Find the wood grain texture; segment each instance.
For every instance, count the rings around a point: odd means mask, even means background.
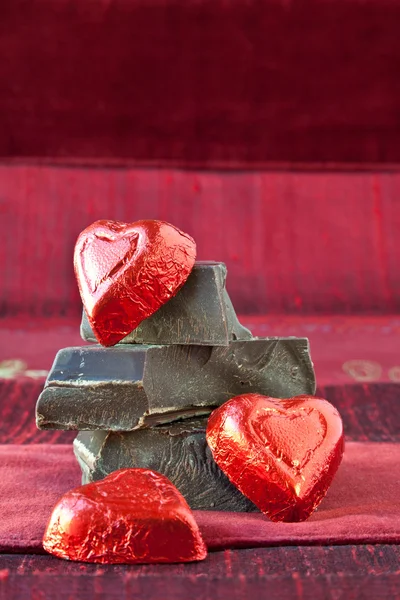
[[[28,443],[65,443],[72,442],[75,436],[75,432],[59,431],[40,431],[36,428],[35,419],[35,408],[37,399],[43,387],[43,381],[37,381],[26,378],[16,380],[0,380],[0,443],[11,443],[15,444]]]
[[[200,600],[225,600],[229,598],[237,600],[247,600],[252,597],[306,600],[397,600],[399,596],[400,570],[400,550],[399,546],[377,545],[373,546],[303,547],[282,547],[210,553],[204,562],[182,565],[104,566],[69,563],[50,556],[34,556],[6,555],[0,556],[0,600],[70,600],[74,598],[81,600],[127,600],[134,597],[143,600],[186,600],[191,597]]]
[[[350,385],[327,386],[317,390],[317,394],[327,399],[337,407],[343,419],[346,439],[357,441],[373,441],[400,442],[400,386],[395,383],[371,383]],[[25,378],[10,380],[0,380],[0,444],[14,443],[18,444],[33,443],[72,443],[76,433],[65,431],[38,431],[35,422],[35,409],[36,401],[43,387],[43,381],[35,381]]]
[[[345,438],[357,441],[385,441],[400,442],[400,384],[365,383],[341,386],[326,386],[317,390],[317,395],[327,399],[338,408],[344,422]]]
[[[82,3],[65,0],[2,0],[0,7],[0,53],[8,58],[0,66],[1,93],[0,98],[0,156],[44,159],[118,161],[141,161],[152,164],[247,166],[268,161],[335,162],[399,162],[400,90],[398,83],[400,6],[396,0],[339,1],[327,2],[322,0],[229,2],[183,1],[104,0]]]
[[[132,169],[85,169],[2,165],[0,171],[0,316],[28,315],[32,318],[81,314],[81,304],[73,272],[73,246],[80,231],[97,219],[115,219],[129,222],[144,218],[168,220],[193,236],[197,243],[199,260],[221,260],[228,266],[227,288],[238,314],[339,314],[358,313],[392,314],[400,312],[400,280],[398,276],[400,215],[400,173],[374,172],[370,173],[240,172],[235,173]]]

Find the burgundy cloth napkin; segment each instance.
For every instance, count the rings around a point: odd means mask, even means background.
[[[349,442],[346,447],[345,457],[334,482],[321,506],[307,522],[289,524],[273,523],[261,514],[231,513],[195,511],[195,516],[207,544],[210,550],[281,545],[339,544],[352,543],[400,543],[400,480],[398,476],[400,460],[400,444],[356,442]],[[42,551],[41,541],[47,520],[56,501],[66,491],[80,484],[80,471],[70,445],[44,445],[0,445],[0,552],[10,552],[37,553]]]

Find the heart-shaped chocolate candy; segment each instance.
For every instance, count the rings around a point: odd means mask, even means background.
[[[207,440],[215,461],[236,487],[274,521],[301,521],[307,519],[324,497],[341,462],[344,446],[342,420],[337,410],[326,400],[310,396],[300,396],[282,400],[255,394],[246,394],[233,398],[214,411],[209,418],[207,429]]]
[[[144,220],[129,224],[113,221],[97,221],[84,230],[79,236],[75,246],[74,259],[75,272],[83,304],[91,326],[98,340],[102,345],[111,346],[117,343],[176,294],[187,279],[194,265],[196,254],[196,245],[192,238],[172,225],[161,221]]]
[[[159,563],[182,562],[201,560],[206,557],[207,551],[192,513],[184,498],[176,488],[165,476],[147,469],[122,469],[111,474],[103,480],[88,484],[66,493],[58,502],[54,508],[43,539],[43,546],[45,550],[61,558],[79,561],[102,563]]]

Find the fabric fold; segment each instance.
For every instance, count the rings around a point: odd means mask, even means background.
[[[400,444],[364,442],[349,442],[346,446],[343,462],[327,495],[317,511],[304,523],[273,523],[260,513],[229,513],[198,511],[194,513],[209,550],[274,546],[279,545],[315,545],[385,543],[400,543],[400,480],[396,475],[400,461]],[[63,493],[80,485],[80,469],[76,462],[70,445],[4,445],[0,446],[0,499],[2,510],[2,517],[0,521],[0,551],[4,553],[43,553],[41,541],[49,517],[55,503]]]

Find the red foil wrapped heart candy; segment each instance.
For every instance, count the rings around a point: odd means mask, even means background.
[[[208,421],[207,440],[215,461],[236,487],[273,521],[302,521],[308,518],[324,497],[341,462],[344,446],[342,420],[337,410],[326,400],[309,396],[301,396],[282,400],[255,394],[245,394],[231,399],[212,413]]]
[[[43,546],[45,550],[61,558],[79,561],[102,563],[159,563],[182,562],[201,560],[206,557],[207,551],[192,513],[184,498],[171,482],[164,476],[153,471],[144,469],[122,469],[111,474],[103,480],[82,486],[65,494],[56,504],[44,535]]]
[[[83,304],[93,331],[99,342],[105,346],[111,346],[117,343],[176,294],[187,279],[194,265],[196,254],[196,245],[192,238],[172,225],[161,221],[144,220],[129,224],[105,220],[93,223],[80,234],[76,243],[74,255],[75,272]]]

